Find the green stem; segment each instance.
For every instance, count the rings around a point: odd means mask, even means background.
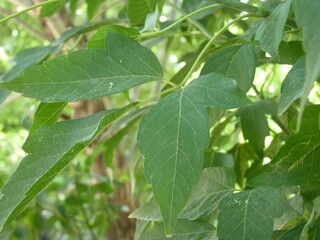
[[[165,28],[157,32],[146,33],[142,34],[143,39],[144,38],[147,37],[151,37],[160,35],[164,33],[169,30],[170,30],[180,23],[194,15],[198,13],[206,10],[212,8],[217,7],[222,5],[218,4],[213,4],[199,9],[186,15],[172,24]]]
[[[195,69],[202,59],[205,53],[218,36],[224,32],[226,30],[232,25],[236,23],[244,18],[255,16],[257,15],[253,14],[249,13],[249,14],[242,15],[231,21],[217,32],[208,42],[205,47],[204,47],[200,53],[189,71],[184,79],[179,85],[181,87],[186,83]]]
[[[1,24],[13,18],[22,14],[30,11],[36,8],[44,6],[48,4],[50,4],[54,2],[58,2],[60,0],[49,0],[51,1],[46,1],[32,6],[21,11],[15,13],[11,15],[0,20],[0,24]]]

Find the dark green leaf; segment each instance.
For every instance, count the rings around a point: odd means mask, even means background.
[[[30,130],[29,129],[29,134],[31,134],[37,130],[39,128],[46,125],[50,125],[56,123],[62,111],[66,105],[67,104],[63,102],[51,103],[43,103],[42,101],[38,107],[34,117],[33,124]]]
[[[205,222],[201,221],[195,221],[179,220],[177,224],[176,230],[174,234],[170,239],[175,240],[198,240],[209,235],[214,231],[214,227],[211,225]],[[163,224],[158,224],[149,229],[138,239],[141,240],[166,240],[168,239],[165,233]]]
[[[281,2],[263,22],[262,22],[257,31],[255,39],[260,41],[260,45],[263,50],[269,53],[273,56],[276,56],[278,53],[278,48],[280,43],[282,39],[282,33],[290,11],[291,4],[291,0],[286,0]]]
[[[256,66],[255,54],[252,46],[246,44],[231,47],[223,49],[215,53],[208,59],[201,72],[201,76],[202,75],[212,72],[222,73],[227,77],[235,79],[243,91],[246,92],[250,89],[254,78],[255,72],[255,64]]]
[[[23,148],[28,154],[22,161],[15,172],[11,176],[6,184],[0,190],[0,231],[8,225],[54,178],[58,174],[67,166],[75,155],[86,146],[107,126],[118,117],[125,113],[128,107],[125,108],[101,112],[85,118],[60,122],[55,124],[42,127],[38,129],[32,134],[28,138],[25,143]]]
[[[142,46],[134,40],[122,34],[109,32],[107,38],[107,49],[90,49],[77,51],[66,55],[57,57],[46,62],[42,65],[33,67],[24,72],[21,76],[4,83],[0,83],[0,88],[4,88],[22,93],[24,96],[38,99],[45,102],[60,101],[75,101],[83,99],[90,99],[118,93],[149,81],[158,80],[162,79],[162,70],[158,61],[152,52],[148,49]]]
[[[301,57],[292,68],[289,73],[288,73],[281,86],[281,92],[280,101],[278,107],[278,114],[282,114],[288,109],[290,105],[302,95],[303,86],[305,81],[305,75],[306,71],[305,66],[305,57]]]
[[[275,218],[280,217],[283,213],[284,198],[280,190],[275,188],[258,188],[253,190],[240,192],[226,197],[219,203],[218,230],[218,234],[219,240],[245,240],[250,239],[269,240],[273,230],[273,223]]]
[[[157,7],[159,11],[161,11],[164,1],[165,0],[129,0],[128,5],[128,17],[132,25],[137,25],[142,26],[145,22],[146,16],[150,13],[155,12]]]
[[[305,55],[302,45],[302,42],[300,41],[290,41],[288,42],[282,41],[279,46],[279,50],[280,62],[282,64],[288,64],[292,65],[296,63],[301,56]]]
[[[306,1],[302,0],[293,0],[296,19],[297,25],[302,29],[303,39],[303,46],[306,53],[306,79],[304,84],[303,91],[301,99],[300,106],[299,120],[301,119],[304,108],[307,101],[307,98],[310,92],[313,87],[314,83],[320,75],[320,31],[318,31],[318,24],[316,24],[320,22],[320,0],[310,0]]]
[[[147,179],[152,185],[155,199],[160,208],[167,234],[172,234],[178,217],[180,213],[185,206],[200,175],[203,164],[203,149],[209,144],[208,119],[206,107],[229,108],[234,108],[249,103],[244,94],[239,88],[234,80],[227,78],[220,74],[211,73],[194,80],[184,89],[171,94],[160,100],[158,104],[148,113],[144,117],[141,123],[138,135],[138,139],[140,146],[140,150],[145,160],[145,171]]]
[[[199,181],[197,185],[194,189],[186,206],[179,216],[179,219],[183,219],[194,220],[202,216],[206,216],[212,212],[217,208],[220,201],[222,199],[230,194],[234,191],[235,179],[235,175],[233,170],[226,168],[218,167],[213,168],[205,168],[202,172]],[[158,207],[154,201],[150,201],[140,207],[131,214],[130,217],[144,220],[153,221],[162,221],[161,213]]]
[[[106,48],[106,36],[108,32],[117,32],[128,36],[138,41],[141,39],[141,35],[140,34],[136,29],[132,28],[127,28],[122,26],[116,25],[106,25],[108,26],[103,26],[98,29],[97,33],[92,36],[87,43],[87,47],[90,48]]]
[[[320,105],[315,105],[313,106],[307,107],[303,116],[301,128],[300,132],[292,134],[274,157],[269,166],[265,171],[265,172],[250,181],[249,184],[256,186],[279,186],[284,185],[289,186],[300,185],[301,188],[306,188],[308,189],[319,186],[320,182],[320,166],[317,161],[320,153],[320,132],[319,123]]]
[[[269,128],[268,124],[267,119],[264,113],[264,108],[262,108],[257,104],[254,105],[246,106],[239,109],[237,115],[240,116],[242,132],[245,139],[249,140],[249,142],[252,146],[255,151],[261,156],[263,152],[265,137],[268,136],[269,132]]]

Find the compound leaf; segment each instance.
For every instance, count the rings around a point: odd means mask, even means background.
[[[238,86],[234,80],[217,73],[211,73],[198,78],[193,81],[185,88],[169,95],[160,100],[158,104],[148,113],[144,117],[139,128],[138,139],[140,146],[140,151],[145,160],[145,171],[147,179],[152,185],[155,199],[160,208],[167,234],[172,234],[179,215],[187,203],[193,188],[197,182],[203,166],[203,149],[209,144],[208,116],[206,107],[229,108],[233,108],[250,103]]]

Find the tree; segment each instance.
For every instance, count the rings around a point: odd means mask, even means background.
[[[61,240],[60,229],[64,238],[103,239],[137,239],[141,240],[162,239],[226,240],[243,239],[318,239],[320,235],[319,161],[320,157],[319,98],[320,52],[320,33],[318,29],[320,0],[288,0],[248,1],[226,0],[202,1],[170,1],[156,0],[102,1],[49,0],[28,7],[24,10],[0,20],[0,24],[5,24],[35,9],[41,9],[39,20],[47,32],[38,32],[38,37],[50,40],[49,44],[21,50],[15,57],[16,64],[1,77],[0,88],[4,100],[10,91],[21,93],[23,97],[39,101],[28,136],[23,146],[26,155],[0,190],[0,227],[5,237],[17,237],[17,226],[11,224],[36,197],[38,209],[27,217],[27,228],[38,229],[28,239],[52,238]],[[49,200],[50,188],[59,191],[62,204],[59,209],[45,216],[45,202]],[[74,26],[66,30],[49,31],[50,16],[55,15],[66,26]],[[38,222],[47,221],[59,230],[49,230]],[[129,218],[137,219],[135,233],[131,232],[132,224],[125,212],[130,213]],[[81,217],[72,219],[72,212],[81,211]],[[80,14],[85,6],[87,15]],[[53,181],[60,177],[64,183]],[[43,191],[47,194],[37,197]]]

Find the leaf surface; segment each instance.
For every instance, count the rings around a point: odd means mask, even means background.
[[[189,197],[200,176],[203,165],[203,149],[209,144],[208,117],[206,107],[229,108],[233,108],[250,103],[238,86],[234,80],[217,73],[211,73],[194,80],[188,86],[181,90],[171,94],[160,100],[158,104],[148,113],[144,117],[140,125],[138,136],[140,151],[145,160],[145,171],[147,179],[152,185],[155,199],[160,208],[167,234],[172,234],[177,220],[180,213],[187,203]]]
[[[127,28],[122,26],[116,25],[106,25],[108,26],[103,26],[99,28],[97,32],[91,37],[87,43],[87,47],[90,48],[106,48],[106,36],[108,32],[117,32],[128,36],[138,41],[141,37],[140,33],[134,28]]]
[[[213,54],[206,62],[201,72],[201,76],[208,73],[215,72],[223,74],[227,77],[235,79],[243,91],[246,92],[250,89],[254,78],[256,62],[253,47],[248,44],[234,46],[223,49]]]
[[[241,240],[255,239],[264,240],[269,240],[273,230],[274,219],[282,215],[284,206],[284,198],[282,195],[280,190],[275,188],[258,188],[253,190],[240,192],[226,197],[219,203],[218,230],[218,234],[219,240],[232,240],[236,239]]]
[[[21,162],[16,171],[10,177],[8,181],[0,190],[0,231],[6,227],[54,178],[59,173],[67,166],[75,155],[92,141],[94,137],[113,121],[124,113],[125,113],[128,107],[125,108],[101,112],[82,119],[70,120],[59,122],[55,124],[42,127],[38,129],[27,138],[23,148],[28,154]]]
[[[209,235],[214,231],[214,227],[211,225],[205,222],[201,221],[195,221],[179,220],[177,224],[177,227],[175,232],[172,238],[169,239],[176,240],[196,240],[201,239]],[[163,224],[158,224],[149,229],[138,239],[141,240],[167,240],[168,238],[166,237]]]
[[[49,103],[43,103],[42,101],[38,107],[34,117],[33,124],[30,130],[29,129],[29,134],[33,133],[35,131],[42,126],[54,124],[58,119],[62,111],[66,105],[68,103],[63,102]]]
[[[27,70],[20,76],[10,81],[0,84],[0,87],[22,93],[24,96],[34,98],[46,102],[67,101],[71,102],[79,100],[96,98],[113,94],[118,93],[149,81],[160,80],[162,77],[162,69],[154,54],[148,49],[142,46],[131,38],[119,33],[109,32],[106,43],[107,49],[91,49],[81,50],[62,56],[57,57],[45,62],[39,66],[35,66]]]
[[[316,0],[310,0],[306,1],[302,0],[293,0],[294,5],[294,13],[295,11],[297,25],[302,29],[303,41],[303,46],[306,53],[306,80],[305,80],[302,94],[300,104],[300,110],[299,115],[298,124],[299,126],[303,111],[305,107],[309,93],[313,87],[314,83],[320,75],[320,33],[318,24],[320,21],[320,1]]]
[[[253,186],[279,186],[283,185],[288,186],[300,185],[300,187],[310,189],[319,186],[320,182],[320,166],[318,163],[318,159],[320,155],[320,130],[319,123],[320,105],[312,105],[314,106],[307,107],[303,116],[300,132],[292,134],[274,157],[268,166],[262,174],[252,179],[249,184]]]
[[[281,92],[280,101],[278,107],[278,114],[283,114],[289,107],[292,103],[300,97],[301,97],[304,84],[305,80],[306,69],[305,66],[305,57],[301,57],[294,65],[287,75],[283,82],[281,86]]]
[[[194,220],[202,216],[206,216],[215,210],[218,206],[220,200],[229,195],[234,191],[235,180],[235,176],[234,171],[228,168],[218,167],[212,168],[205,168],[202,172],[199,181],[197,185],[194,189],[186,206],[181,213],[178,219],[183,219]],[[150,201],[140,207],[133,212],[130,216],[131,218],[135,218],[143,220],[154,221],[162,221],[161,213],[159,208],[154,201]]]
[[[276,56],[278,53],[278,48],[280,43],[282,39],[282,33],[290,11],[291,5],[291,0],[285,0],[280,3],[263,22],[262,22],[257,31],[255,39],[259,40],[261,48],[265,51],[269,53],[273,56]]]
[[[128,17],[132,25],[143,25],[148,14],[156,11],[156,7],[158,6],[159,11],[161,10],[164,2],[164,0],[129,0],[128,3]]]

